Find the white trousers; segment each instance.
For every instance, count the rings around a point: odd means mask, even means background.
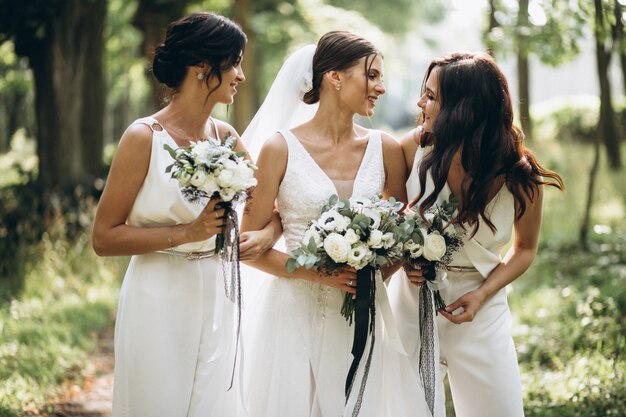
[[[441,370],[438,387],[443,393],[443,378],[447,370],[456,417],[524,417],[521,382],[517,357],[511,333],[512,318],[507,301],[506,289],[502,289],[485,302],[471,323],[453,324],[440,314],[436,320],[439,334]],[[478,288],[484,279],[478,272],[448,272],[449,287],[441,291],[445,301],[450,304],[464,294]]]

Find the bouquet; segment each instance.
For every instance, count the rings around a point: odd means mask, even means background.
[[[375,270],[385,265],[401,260],[403,255],[404,229],[399,226],[402,218],[400,214],[403,204],[394,199],[382,200],[380,196],[369,199],[359,199],[341,200],[334,194],[322,208],[320,217],[309,225],[298,248],[290,253],[290,257],[285,264],[289,273],[299,267],[330,272],[350,265],[358,271],[368,268]],[[341,314],[352,324],[355,303],[351,294],[345,293]]]
[[[191,142],[190,146],[174,149],[168,145],[163,145],[175,161],[166,168],[166,173],[171,173],[171,177],[178,181],[183,196],[190,202],[204,203],[211,198],[221,198],[224,202],[223,206],[227,211],[231,211],[234,205],[243,201],[247,198],[247,190],[256,185],[257,181],[254,175],[255,165],[244,158],[245,152],[234,151],[237,141],[229,132],[218,142],[209,140],[197,142]],[[216,237],[216,253],[220,253],[224,246],[224,232]]]
[[[426,274],[425,278],[429,281],[434,289],[434,299],[436,310],[443,309],[446,305],[437,286],[445,279],[445,274],[438,269],[439,264],[450,264],[452,256],[463,244],[463,235],[452,222],[452,217],[458,205],[458,198],[452,195],[450,199],[440,204],[435,204],[426,211],[423,219],[417,212],[406,210],[403,224],[407,238],[404,242],[403,252],[411,267],[434,263],[434,273]]]

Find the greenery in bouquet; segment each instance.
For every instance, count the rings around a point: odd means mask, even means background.
[[[300,267],[322,271],[329,273],[347,266],[352,267],[358,271],[368,267],[375,270],[402,259],[405,228],[399,227],[402,221],[401,210],[404,204],[394,199],[384,200],[379,196],[368,199],[353,198],[346,200],[333,195],[321,209],[321,214],[319,218],[311,222],[302,239],[300,246],[290,253],[290,257],[285,264],[289,273]],[[351,323],[354,310],[354,301],[350,293],[345,293],[341,314]]]
[[[440,204],[435,204],[426,210],[423,217],[417,212],[410,209],[406,210],[402,227],[407,238],[404,242],[403,255],[409,267],[415,268],[419,267],[428,269],[425,277],[431,284],[435,288],[433,292],[436,310],[443,309],[446,305],[437,287],[441,284],[442,274],[437,273],[441,264],[448,265],[452,260],[453,254],[460,249],[463,244],[464,231],[453,223],[453,216],[458,206],[458,198],[452,195],[449,199]]]
[[[235,151],[237,139],[228,132],[220,141],[207,140],[195,142],[191,142],[188,147],[180,147],[175,149],[165,143],[164,148],[173,158],[174,162],[166,168],[166,173],[170,173],[172,178],[177,180],[183,195],[190,203],[204,203],[211,198],[220,198],[225,202],[220,205],[230,211],[236,203],[245,201],[249,189],[258,183],[253,173],[257,168],[253,163],[245,159],[245,152]],[[216,236],[216,253],[220,252],[224,244],[224,233]]]

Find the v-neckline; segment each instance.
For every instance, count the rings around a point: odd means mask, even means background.
[[[292,136],[292,137],[298,145],[304,152],[319,172],[331,185],[336,195],[338,195],[338,191],[336,186],[331,177],[325,172],[300,141],[296,135],[290,130],[287,130],[287,133]],[[370,150],[370,146],[372,142],[371,131],[368,131],[368,140],[365,151],[362,157],[354,179],[344,181],[353,181],[353,185],[351,197],[354,195],[354,189],[365,162],[367,155]]]

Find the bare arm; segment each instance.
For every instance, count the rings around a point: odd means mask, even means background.
[[[258,169],[255,174],[258,182],[244,212],[241,229],[244,233],[250,231],[258,230],[268,223],[274,214],[274,207],[280,184],[284,176],[287,165],[288,148],[281,135],[276,134],[266,142],[262,149],[257,163]],[[254,260],[250,260],[246,262],[250,265],[267,273],[284,278],[300,278],[322,283],[354,293],[354,288],[346,284],[353,279],[356,283],[356,276],[354,272],[343,271],[337,274],[332,278],[301,267],[290,273],[286,269],[285,264],[289,256],[285,253],[274,249],[269,249]]]
[[[527,200],[527,208],[523,216],[513,224],[515,235],[513,244],[502,261],[489,275],[479,288],[464,295],[449,305],[442,314],[453,323],[471,322],[483,304],[487,299],[523,274],[530,266],[536,255],[541,225],[542,211],[543,189],[539,186],[539,190],[535,197],[534,201]],[[457,315],[451,313],[461,307],[463,312]]]
[[[220,201],[212,198],[195,221],[187,224],[167,225],[160,227],[136,227],[125,224],[142,185],[149,167],[152,142],[152,132],[146,125],[133,125],[124,133],[112,164],[107,183],[97,209],[93,232],[93,247],[97,254],[107,256],[115,256],[141,254],[165,249],[185,243],[205,240],[222,231],[224,210],[216,209],[216,203]]]
[[[397,141],[387,134],[382,133],[383,156],[385,173],[386,177],[382,196],[386,199],[393,197],[406,204],[407,200],[406,189],[407,171],[405,167],[404,157],[401,146]]]

